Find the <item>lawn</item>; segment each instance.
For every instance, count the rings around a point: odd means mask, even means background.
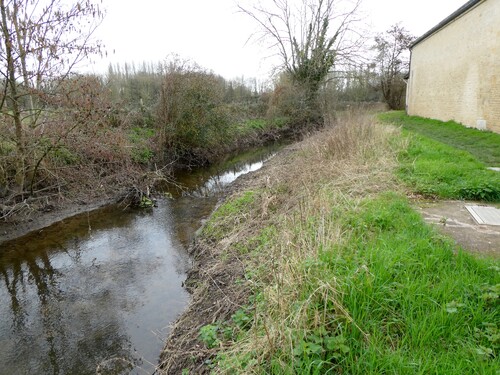
[[[386,122],[402,126],[405,129],[428,137],[441,142],[458,149],[466,151],[488,166],[496,166],[500,167],[500,134],[466,127],[453,121],[444,122],[415,116],[408,116],[402,111],[393,111],[379,115],[379,119]]]
[[[389,112],[379,115],[379,119],[384,122],[401,126],[408,140],[408,147],[402,150],[399,156],[400,167],[397,173],[415,192],[426,195],[449,199],[461,199],[500,202],[500,173],[487,169],[487,166],[500,165],[500,134],[467,128],[453,122],[444,122],[416,117],[410,117],[401,112]]]

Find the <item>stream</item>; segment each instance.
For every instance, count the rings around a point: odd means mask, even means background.
[[[241,175],[259,169],[280,147],[275,145],[248,152],[211,167],[178,174],[175,179],[186,189],[169,191],[174,199],[159,199],[155,209],[128,209],[115,205],[66,219],[47,228],[0,245],[0,375],[22,374],[152,374],[156,368],[163,344],[170,331],[169,326],[187,306],[190,296],[182,286],[191,263],[187,249],[201,223],[213,210],[224,187]]]

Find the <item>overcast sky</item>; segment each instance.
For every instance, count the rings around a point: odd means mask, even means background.
[[[229,79],[240,77],[257,77],[262,78],[268,76],[272,59],[266,58],[272,52],[252,41],[247,42],[250,35],[255,31],[256,25],[250,18],[237,11],[237,0],[137,0],[103,0],[102,5],[108,12],[96,35],[105,43],[108,54],[107,59],[97,61],[90,69],[98,73],[104,73],[110,62],[158,62],[173,53],[193,60],[202,66]],[[381,32],[398,22],[416,36],[421,35],[434,26],[466,2],[465,0],[364,0],[363,9],[366,23],[370,24],[370,31]]]

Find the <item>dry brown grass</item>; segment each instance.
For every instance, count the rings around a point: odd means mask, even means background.
[[[186,367],[195,373],[209,372],[203,361],[218,354],[227,359],[214,371],[222,373],[260,373],[259,365],[278,352],[289,352],[293,350],[292,336],[301,330],[305,332],[313,327],[329,326],[331,318],[325,313],[317,312],[312,317],[306,306],[312,304],[334,304],[337,317],[350,321],[350,316],[337,301],[338,286],[335,279],[327,281],[319,279],[312,268],[304,268],[304,259],[315,260],[322,246],[348,241],[349,235],[334,219],[347,208],[357,205],[361,199],[383,190],[398,188],[393,172],[397,164],[396,153],[402,145],[391,145],[391,134],[395,129],[375,125],[371,114],[346,112],[324,130],[279,155],[260,171],[238,185],[254,191],[254,200],[240,212],[211,220],[210,226],[223,229],[223,238],[212,238],[208,232],[198,241],[195,274],[198,285],[194,290],[193,302],[188,311],[174,328],[172,337],[167,344],[163,366],[165,373],[175,373]],[[266,303],[264,308],[254,312],[255,318],[246,339],[235,342],[224,342],[214,349],[208,349],[197,340],[199,329],[204,325],[228,320],[235,311],[248,302],[248,297],[257,287]],[[256,360],[241,367],[238,358],[244,358],[247,354]],[[266,241],[258,240],[267,228],[270,232]],[[228,202],[242,196],[240,191],[236,191]],[[306,298],[300,295],[304,292],[303,285],[308,285]],[[285,362],[294,356],[284,355]],[[235,280],[247,280],[242,284]]]
[[[265,301],[265,309],[256,313],[255,334],[227,349],[224,355],[230,358],[244,357],[248,352],[257,359],[254,369],[246,363],[245,368],[238,368],[238,363],[231,363],[223,372],[230,372],[237,368],[239,373],[257,373],[261,362],[281,351],[293,351],[293,338],[300,331],[306,332],[319,327],[329,327],[331,317],[320,312],[311,316],[308,306],[312,304],[323,305],[334,304],[337,315],[354,324],[348,313],[337,301],[338,286],[335,279],[328,282],[319,279],[312,269],[304,269],[304,259],[315,261],[321,248],[348,241],[349,236],[335,219],[335,215],[341,215],[343,210],[359,203],[360,199],[384,190],[398,188],[392,171],[397,166],[395,150],[389,143],[392,129],[373,126],[371,115],[346,113],[333,126],[315,135],[302,144],[288,168],[278,170],[271,180],[270,191],[279,191],[281,187],[286,186],[286,194],[278,194],[274,200],[276,236],[269,242],[270,246],[255,254],[251,267],[261,270],[257,279]],[[308,297],[303,297],[304,290],[303,285],[308,285]],[[284,355],[286,362],[294,355]],[[332,207],[338,207],[338,211],[332,211]]]

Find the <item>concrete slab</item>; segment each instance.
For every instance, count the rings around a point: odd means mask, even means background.
[[[492,225],[496,226],[500,226],[500,209],[493,207],[487,206],[469,205],[464,206],[474,218],[478,224]]]
[[[433,224],[443,233],[451,237],[464,249],[473,253],[490,257],[500,258],[500,226],[486,225],[479,225],[473,218],[465,206],[480,206],[481,202],[445,201],[439,201],[435,202],[422,202],[418,203],[419,209],[426,221]],[[498,210],[500,205],[495,204]]]

